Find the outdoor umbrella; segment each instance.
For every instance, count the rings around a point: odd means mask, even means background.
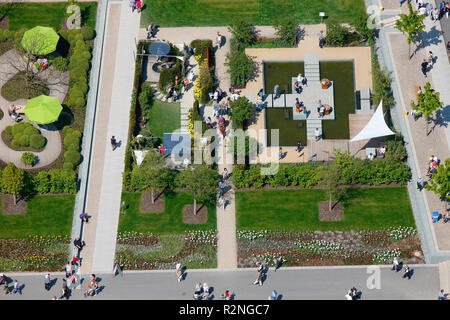
[[[62,110],[62,107],[56,98],[43,95],[38,96],[38,97],[28,100],[24,111],[27,118],[32,122],[39,124],[48,124],[57,121]]]
[[[26,51],[35,55],[43,55],[51,53],[56,51],[57,44],[59,40],[59,35],[52,28],[48,27],[37,26],[25,32],[22,39],[21,44]]]

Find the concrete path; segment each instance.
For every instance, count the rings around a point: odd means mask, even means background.
[[[48,125],[49,130],[43,128],[35,124],[33,124],[47,140],[47,144],[42,152],[32,152],[38,156],[39,161],[33,168],[35,169],[44,167],[54,162],[60,155],[62,148],[62,142],[60,133],[53,124]],[[56,97],[60,103],[62,103],[68,90],[68,72],[64,73],[57,71],[51,67],[41,73],[40,76],[47,83],[50,90],[49,96]],[[13,76],[18,72],[18,69],[25,69],[26,65],[22,56],[20,56],[16,50],[12,49],[0,56],[0,88]],[[0,159],[6,163],[13,162],[18,168],[29,169],[31,168],[23,164],[21,160],[21,155],[26,151],[15,151],[8,147],[0,138]],[[7,127],[17,123],[8,116],[8,109],[10,104],[19,105],[26,105],[28,99],[20,99],[11,102],[6,100],[0,95],[0,107],[5,115],[0,121],[0,133]],[[23,121],[30,123],[24,114],[22,116]]]
[[[85,226],[83,238],[87,245],[81,253],[82,262],[81,273],[88,273],[111,272],[114,261],[122,185],[122,174],[124,166],[125,147],[128,135],[130,102],[134,76],[135,37],[137,36],[139,27],[139,16],[137,12],[132,13],[125,1],[121,3],[110,3],[107,21],[100,85],[99,103],[96,117],[90,178],[88,184],[86,211],[92,218],[90,223]],[[119,143],[119,147],[113,152],[109,140],[114,135]]]
[[[235,294],[234,299],[239,300],[253,299],[258,300],[266,300],[275,288],[283,300],[303,299],[308,300],[345,300],[344,296],[350,288],[354,286],[362,292],[361,300],[414,300],[419,299],[436,300],[440,289],[438,267],[434,265],[409,266],[415,272],[410,280],[402,278],[402,272],[396,273],[388,266],[382,266],[379,273],[380,285],[379,289],[369,289],[367,285],[368,279],[374,273],[365,266],[351,267],[322,267],[282,268],[275,272],[271,269],[267,274],[267,279],[263,282],[263,286],[256,286],[252,284],[256,277],[256,269],[224,270],[187,270],[186,279],[180,283],[176,282],[174,270],[149,272],[125,272],[123,277],[119,276],[113,278],[111,274],[95,274],[100,280],[99,285],[102,289],[99,295],[95,297],[84,298],[82,294],[85,291],[90,277],[85,277],[82,286],[82,290],[72,290],[71,300],[188,300],[192,300],[195,284],[199,282],[207,282],[213,289],[214,300],[218,300],[221,293],[228,289]],[[29,299],[50,300],[53,296],[61,296],[62,274],[51,274],[51,278],[58,277],[57,282],[49,292],[44,291],[43,281],[44,274],[6,274],[12,278],[18,280],[20,284],[24,284],[23,295],[0,295],[0,300],[22,300]],[[167,312],[177,312],[172,310]]]

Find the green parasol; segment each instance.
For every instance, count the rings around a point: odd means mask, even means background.
[[[41,95],[28,101],[24,111],[27,118],[32,122],[39,124],[48,124],[57,121],[62,110],[62,107],[57,99],[58,98]]]
[[[57,44],[59,40],[59,35],[52,28],[48,27],[37,26],[25,32],[22,39],[21,44],[26,51],[35,55],[43,55],[51,53],[56,51]]]

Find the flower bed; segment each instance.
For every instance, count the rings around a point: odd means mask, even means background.
[[[115,263],[119,263],[123,269],[134,270],[173,269],[176,263],[180,262],[188,268],[216,268],[216,254],[217,238],[215,229],[207,231],[187,231],[183,234],[167,235],[156,235],[149,233],[128,232],[124,233],[119,233],[117,237],[117,245]]]
[[[31,271],[36,272],[49,271],[60,271],[67,262],[67,257],[69,253],[70,236],[54,235],[36,235],[23,239],[0,239],[0,270],[4,272],[19,271]]]
[[[238,231],[238,267],[254,267],[257,262],[262,262],[273,267],[275,258],[281,258],[284,266],[335,265],[390,264],[395,256],[405,263],[424,263],[424,260],[414,256],[414,251],[421,251],[420,241],[414,228],[408,227],[399,227],[376,231],[327,231],[293,232],[243,231]]]

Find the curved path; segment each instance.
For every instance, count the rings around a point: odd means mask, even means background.
[[[47,139],[47,143],[43,151],[39,152],[32,152],[38,156],[39,160],[33,169],[44,167],[54,162],[60,155],[62,148],[62,142],[60,134],[53,125],[49,125],[49,130],[44,129],[34,124],[32,124],[40,130],[42,135]],[[62,103],[68,90],[68,73],[61,73],[50,68],[39,75],[48,83],[50,91],[49,95],[57,98],[60,103]],[[25,64],[23,58],[13,49],[0,56],[0,88],[17,72],[17,68],[25,68]],[[16,151],[9,148],[0,138],[0,159],[6,163],[13,162],[18,168],[29,169],[29,166],[25,166],[21,160],[21,156],[26,151]],[[21,105],[26,105],[27,99],[21,99],[11,102],[6,100],[0,96],[0,107],[5,115],[0,121],[0,133],[9,125],[14,125],[15,123],[8,115],[8,107],[10,104]],[[22,117],[23,121],[29,122],[26,117]]]

